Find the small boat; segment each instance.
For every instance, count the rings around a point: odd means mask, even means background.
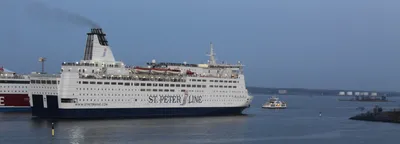
[[[151,70],[151,68],[135,67],[134,69],[136,73],[149,73]]]
[[[168,69],[162,68],[155,68],[151,69],[151,72],[155,74],[165,74],[167,70]]]
[[[262,107],[262,108],[273,109],[285,109],[287,106],[285,102],[279,101],[280,100],[276,97],[271,97]]]

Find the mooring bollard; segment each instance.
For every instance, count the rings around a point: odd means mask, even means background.
[[[54,123],[52,123],[52,136],[56,135],[55,134],[54,127]]]

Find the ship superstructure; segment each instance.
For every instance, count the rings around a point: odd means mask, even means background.
[[[116,61],[101,28],[92,29],[87,35],[87,41],[83,60],[79,62],[68,63],[66,62],[62,63],[60,77],[50,77],[32,76],[31,80],[36,82],[45,79],[51,81],[52,85],[46,86],[39,86],[35,83],[31,83],[32,93],[32,115],[45,118],[103,118],[126,117],[157,117],[180,116],[227,115],[239,114],[250,105],[253,97],[248,94],[245,84],[245,80],[243,72],[243,65],[239,63],[234,65],[222,64],[217,64],[215,61],[212,44],[211,45],[210,59],[208,63],[202,64],[172,63],[164,62],[158,63],[154,60],[145,66],[127,66],[122,62]]]
[[[29,80],[28,76],[26,75],[21,75],[11,71],[9,71],[2,67],[0,67],[0,111],[30,111],[30,106],[28,94]]]

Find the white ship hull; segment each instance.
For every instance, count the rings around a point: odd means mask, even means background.
[[[63,109],[57,108],[57,96],[53,96],[52,99],[50,95],[47,102],[48,104],[51,103],[55,105],[46,108],[40,107],[42,108],[34,107],[33,110],[33,115],[43,118],[64,118],[69,119],[96,118],[134,118],[157,117],[169,117],[192,116],[206,116],[229,115],[237,115],[241,114],[243,110],[249,106],[237,107],[168,107],[152,107],[130,108],[94,108],[76,109],[78,108],[70,109]],[[34,96],[33,100],[41,100],[41,96]],[[35,103],[37,105],[41,103]]]

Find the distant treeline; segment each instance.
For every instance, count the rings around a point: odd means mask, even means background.
[[[373,92],[377,92],[379,96],[384,96],[382,95],[389,96],[400,96],[400,92],[391,92],[377,91],[357,90],[333,90],[319,89],[315,89],[295,88],[271,88],[253,87],[247,87],[248,91],[253,94],[259,94],[278,95],[311,95],[315,96],[320,95],[328,95],[330,96],[339,95],[340,92],[345,92],[352,91],[354,96],[354,92],[369,92],[369,93]]]

